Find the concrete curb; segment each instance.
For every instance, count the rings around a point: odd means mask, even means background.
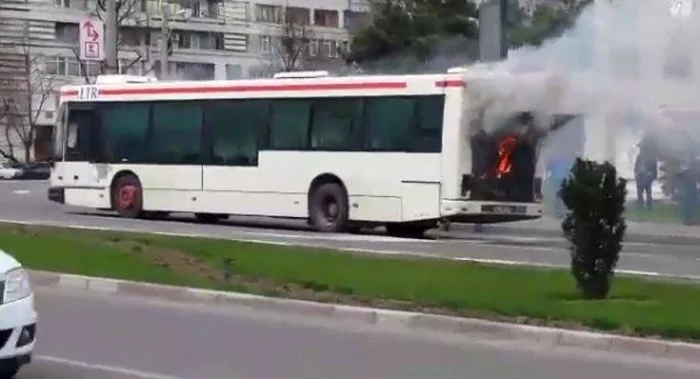
[[[470,224],[452,224],[449,230],[465,233],[469,233],[469,238],[491,240],[495,237],[500,236],[511,236],[557,238],[563,239],[562,233],[560,229],[553,229],[530,227],[519,227],[499,225],[495,226],[489,225],[483,225],[483,231],[479,232],[474,232],[474,226]],[[700,241],[700,233],[695,236],[653,233],[646,233],[638,231],[628,231],[626,234],[626,241],[631,242],[655,244],[666,243],[684,246],[697,246]]]
[[[116,293],[134,296],[154,298],[178,302],[200,302],[243,307],[257,310],[326,318],[349,322],[453,333],[495,340],[511,340],[524,341],[550,347],[558,346],[583,348],[588,350],[605,351],[644,355],[695,362],[700,361],[700,344],[695,344],[655,339],[634,338],[611,334],[524,325],[421,313],[371,308],[269,297],[256,295],[189,288],[49,272],[28,270],[33,285],[38,288],[57,288],[102,293]]]

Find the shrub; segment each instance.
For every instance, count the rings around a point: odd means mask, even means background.
[[[616,168],[608,162],[599,163],[578,158],[571,169],[570,174],[562,183],[559,193],[563,202],[568,209],[568,213],[562,223],[563,234],[570,244],[571,262],[571,271],[583,296],[589,299],[601,299],[606,297],[610,290],[612,280],[622,246],[622,241],[627,226],[623,217],[626,195],[626,179],[618,178]]]

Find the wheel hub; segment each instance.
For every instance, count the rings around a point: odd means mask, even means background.
[[[120,188],[119,193],[119,206],[123,209],[133,209],[136,205],[136,201],[138,194],[138,190],[137,186],[133,185],[125,185]]]

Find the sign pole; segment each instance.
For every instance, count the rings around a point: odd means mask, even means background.
[[[116,7],[116,0],[106,0],[106,16],[107,18],[105,34],[105,52],[106,70],[107,74],[117,74],[118,72],[117,50],[118,30],[117,19],[118,17]]]

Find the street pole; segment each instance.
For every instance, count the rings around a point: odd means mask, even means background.
[[[106,74],[117,74],[118,72],[117,50],[118,32],[118,25],[117,20],[118,18],[116,6],[116,0],[106,0],[106,9],[105,40],[105,52]]]
[[[163,3],[161,7],[162,15],[161,29],[160,48],[160,60],[161,78],[159,79],[165,80],[169,79],[169,65],[168,42],[170,38],[169,17],[170,17],[169,8],[167,3]]]
[[[508,52],[507,29],[508,0],[488,0],[480,2],[479,9],[479,49],[480,61],[485,62],[493,62],[502,60],[507,58]]]

